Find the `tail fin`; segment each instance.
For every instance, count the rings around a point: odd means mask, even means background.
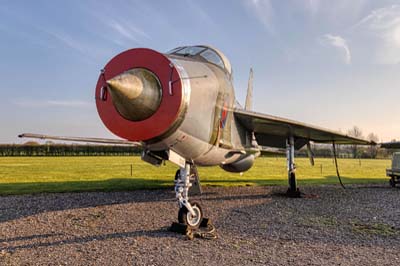
[[[245,110],[250,110],[252,109],[253,89],[253,70],[251,67],[250,70],[248,84],[247,93],[245,105]]]

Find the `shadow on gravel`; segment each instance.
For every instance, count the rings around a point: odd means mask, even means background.
[[[0,195],[36,194],[41,193],[88,192],[109,192],[122,191],[162,189],[169,189],[173,192],[173,180],[160,180],[145,178],[111,178],[106,180],[84,181],[50,182],[13,183],[0,183]],[[247,178],[231,179],[227,178],[223,179],[210,180],[204,179],[202,182],[203,185],[212,186],[223,186],[230,185],[235,186],[244,184],[250,186],[256,185],[261,186],[266,186],[287,185],[287,180],[283,179],[257,178],[258,179]],[[298,178],[299,185],[320,184],[338,184],[337,176],[326,176],[322,178]],[[348,183],[354,184],[361,183],[388,184],[388,180],[378,178],[373,179],[350,178],[345,176],[341,178],[345,184]]]
[[[175,201],[175,195],[173,191],[172,182],[139,178],[127,179],[112,179],[101,181],[52,182],[40,183],[26,183],[0,184],[0,193],[9,193],[17,191],[21,194],[30,191],[42,192],[37,194],[31,195],[0,196],[0,222],[4,222],[45,212],[102,206],[127,203],[144,202]],[[282,193],[270,193],[271,186],[269,186],[265,193],[257,194],[248,193],[240,195],[221,195],[212,191],[204,193],[202,198],[208,201],[258,199],[276,197],[285,193],[285,188],[277,187]],[[225,179],[214,182],[231,182],[233,185],[238,182],[247,182],[258,185],[267,185],[271,182],[276,184],[277,180],[268,180],[246,179],[233,180]],[[380,180],[381,184],[369,185],[359,185],[352,187],[348,187],[349,190],[356,190],[364,187],[378,189],[393,189]],[[306,179],[299,179],[299,184],[300,188],[308,185],[308,181],[316,182],[316,180]],[[81,193],[45,193],[57,191],[73,191]],[[336,176],[329,176],[328,179],[337,182]],[[343,180],[345,183],[348,178],[344,177]],[[207,185],[215,181],[207,181]],[[153,189],[160,186],[163,189]]]
[[[0,183],[0,195],[9,195],[32,194],[44,193],[85,192],[104,192],[127,191],[149,189],[147,190],[156,189],[169,189],[173,190],[174,183],[172,178],[169,180],[160,180],[145,178],[138,178],[112,178],[104,180],[84,181],[75,181],[53,182],[38,182],[16,183]]]
[[[18,241],[31,240],[41,238],[47,238],[49,237],[60,236],[64,234],[43,234],[41,235],[37,235],[25,236],[10,238],[4,239],[0,239],[0,243],[5,243],[9,242]]]
[[[17,250],[26,249],[36,248],[41,247],[51,247],[64,245],[75,244],[84,244],[93,241],[104,241],[114,239],[122,239],[140,237],[142,236],[147,237],[152,237],[156,238],[165,237],[170,237],[181,238],[182,236],[175,233],[169,232],[167,228],[160,228],[162,229],[148,230],[143,230],[131,232],[121,232],[106,234],[93,235],[82,237],[68,238],[60,240],[44,242],[42,239],[40,243],[36,242],[31,244],[19,245],[9,245],[2,249],[8,252],[13,252]],[[56,236],[60,234],[51,235],[53,234],[46,234],[44,235],[36,235],[25,237],[22,239],[14,239],[0,240],[0,243],[7,243],[20,240],[26,240],[40,238],[46,238]]]
[[[175,194],[172,187],[168,189],[132,190],[134,191],[104,191],[103,188],[107,185],[101,184],[100,180],[95,182],[69,182],[82,185],[82,190],[88,190],[91,188],[96,191],[89,192],[69,193],[42,193],[27,195],[18,195],[0,196],[0,223],[46,212],[50,212],[94,207],[118,204],[148,202],[175,201]],[[52,182],[43,184],[38,183],[26,184],[0,184],[0,190],[4,191],[4,187],[8,185],[17,188],[20,186],[24,188],[31,186],[43,186],[43,190],[47,191],[49,187],[58,185]],[[110,181],[104,181],[105,183],[110,182],[119,182],[117,179]],[[98,192],[95,190],[102,190],[102,192]],[[129,185],[125,190],[129,190]],[[140,183],[142,180],[136,180]],[[125,182],[125,179],[120,182]]]
[[[271,196],[269,192],[268,195],[266,191],[266,194],[257,194],[253,195],[249,194],[245,195],[241,195],[223,196],[218,196],[206,198],[203,198],[203,200],[210,201],[218,201],[229,200],[227,201],[236,200],[249,200],[264,199],[271,198]]]

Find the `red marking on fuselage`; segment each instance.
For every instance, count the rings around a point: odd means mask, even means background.
[[[224,103],[224,105],[221,111],[220,126],[220,128],[224,128],[226,124],[228,112],[228,107],[227,109],[228,104],[226,100]]]

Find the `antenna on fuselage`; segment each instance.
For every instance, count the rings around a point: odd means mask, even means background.
[[[248,82],[247,94],[246,99],[245,106],[245,110],[252,110],[253,88],[253,70],[251,67],[250,70]]]

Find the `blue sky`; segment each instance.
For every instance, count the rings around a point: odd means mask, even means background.
[[[382,140],[400,139],[400,117],[398,109],[400,96],[400,0],[335,0],[296,0],[280,1],[266,0],[196,1],[192,0],[148,1],[125,0],[109,1],[69,1],[53,0],[17,1],[0,0],[0,90],[2,97],[0,108],[0,143],[21,142],[15,136],[22,132],[33,132],[50,134],[101,137],[112,137],[99,119],[94,102],[94,90],[100,69],[117,53],[133,47],[147,47],[161,51],[167,51],[177,46],[195,44],[211,44],[224,52],[232,62],[237,99],[244,103],[249,68],[254,67],[254,110],[261,112],[286,117],[332,129],[345,131],[355,125],[359,126],[365,135],[373,131]]]

